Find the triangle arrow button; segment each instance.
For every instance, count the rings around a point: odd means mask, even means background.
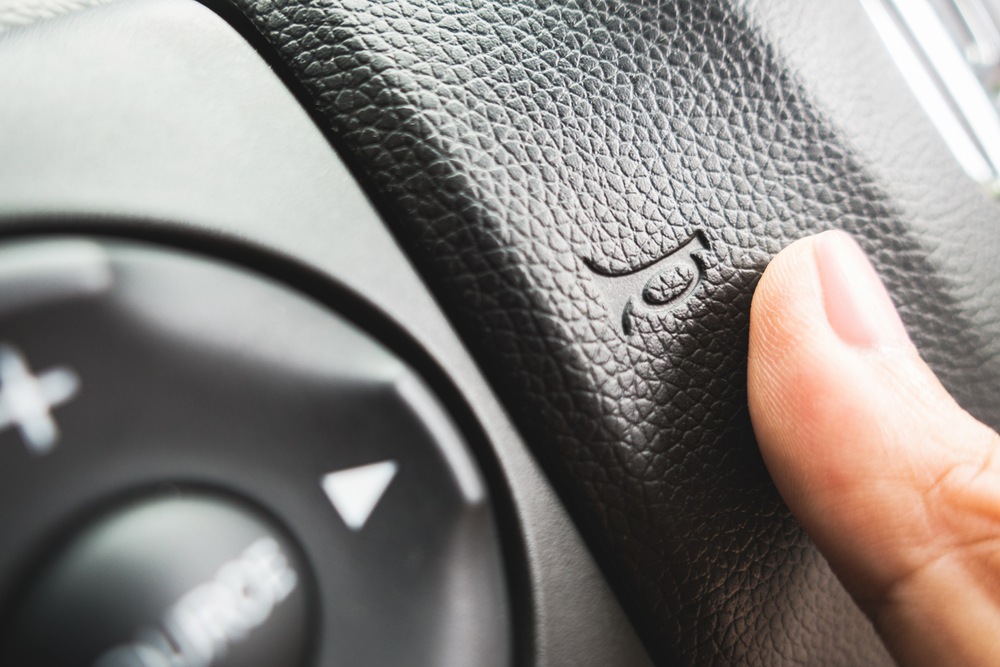
[[[349,529],[356,532],[363,527],[397,473],[398,465],[394,459],[326,473],[321,479],[321,485],[328,498]]]

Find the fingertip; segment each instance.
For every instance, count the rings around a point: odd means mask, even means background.
[[[817,365],[822,366],[823,357],[830,352],[833,342],[823,309],[823,302],[814,249],[815,236],[798,240],[782,250],[770,263],[762,275],[752,300],[748,360],[748,396],[751,415],[759,440],[763,439],[765,446],[779,445],[797,430],[805,426],[813,405],[802,398],[814,389],[813,369]]]
[[[961,544],[970,527],[1000,544],[1000,452],[997,435],[962,410],[949,396],[913,346],[883,285],[858,245],[840,231],[796,241],[776,256],[762,276],[752,301],[748,366],[748,403],[761,454],[783,498],[855,597],[873,609],[900,578]]]
[[[748,398],[751,417],[762,455],[783,498],[827,556],[836,561],[863,542],[874,552],[878,551],[866,517],[874,502],[898,495],[899,479],[892,478],[894,466],[912,464],[912,457],[898,450],[913,422],[913,414],[895,397],[893,383],[914,381],[908,367],[921,363],[891,317],[898,318],[887,295],[880,301],[884,288],[858,246],[841,232],[829,232],[793,243],[776,256],[763,275],[753,301],[748,366]],[[866,572],[861,577],[870,583],[885,576]],[[887,303],[892,313],[868,313],[871,308],[885,308]],[[854,535],[853,544],[843,536]]]
[[[759,281],[752,300],[750,332],[751,340],[751,354],[760,357],[762,353],[774,353],[786,348],[812,328],[810,322],[820,313],[814,304],[822,303],[813,250],[815,237],[807,237],[798,240],[782,250],[767,266]]]

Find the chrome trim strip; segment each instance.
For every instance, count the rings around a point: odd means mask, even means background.
[[[966,59],[975,65],[994,66],[1000,62],[1000,32],[989,11],[982,0],[951,0],[975,44],[976,54],[966,53]]]
[[[997,177],[996,171],[970,136],[915,51],[883,4],[882,0],[860,0],[863,7],[921,106],[932,122],[959,163],[969,176],[981,183],[992,183]],[[976,87],[982,90],[978,80],[974,80]],[[950,45],[950,37],[944,35]]]
[[[889,0],[892,4],[922,50],[967,122],[993,168],[994,173],[1000,173],[1000,117],[979,80],[943,25],[934,10],[926,0]]]

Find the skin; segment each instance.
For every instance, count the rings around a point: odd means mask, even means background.
[[[748,370],[749,407],[761,451],[780,493],[852,596],[868,615],[896,660],[904,667],[1000,665],[1000,436],[959,408],[910,343],[873,270],[869,276],[850,255],[846,234],[830,232],[796,242],[774,258],[760,281],[752,305]],[[858,283],[848,288],[837,282],[845,276]]]

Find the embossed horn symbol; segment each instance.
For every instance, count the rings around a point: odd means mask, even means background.
[[[623,332],[626,336],[632,333],[632,319],[647,312],[663,312],[672,310],[687,301],[696,291],[702,280],[705,266],[700,254],[710,247],[701,232],[697,232],[672,253],[636,269],[620,273],[610,273],[594,266],[589,260],[585,262],[593,273],[594,280],[613,313],[620,313]]]

